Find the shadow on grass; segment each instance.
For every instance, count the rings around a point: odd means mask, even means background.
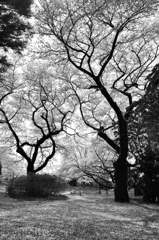
[[[159,212],[159,208],[156,207],[159,207],[159,203],[150,203],[144,202],[142,198],[131,198],[130,204],[133,205],[143,208],[147,210],[150,210]]]
[[[60,194],[58,195],[54,195],[47,197],[40,197],[24,196],[17,196],[19,197],[15,196],[7,196],[11,199],[14,199],[20,201],[40,201],[38,200],[43,201],[52,201],[67,200],[68,198],[68,197],[64,195]]]

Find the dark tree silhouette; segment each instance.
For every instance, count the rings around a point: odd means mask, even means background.
[[[137,164],[139,164],[140,168],[140,172],[144,172],[144,188],[143,197],[144,201],[149,202],[155,202],[159,197],[159,193],[158,189],[159,185],[159,142],[159,65],[157,64],[147,78],[147,83],[145,95],[138,101],[138,103],[131,113],[129,120],[129,143],[131,152],[135,155],[137,160]]]
[[[41,34],[53,37],[54,45],[48,44],[46,52],[50,55],[53,54],[70,67],[71,65],[76,71],[76,80],[78,75],[79,81],[75,80],[77,86],[80,81],[83,86],[91,91],[94,90],[94,97],[97,90],[100,93],[104,100],[108,103],[115,113],[118,124],[119,134],[119,145],[108,133],[108,128],[98,121],[98,127],[90,123],[86,118],[83,112],[82,107],[83,102],[78,95],[77,89],[72,85],[75,94],[80,103],[82,116],[85,123],[90,127],[97,131],[99,136],[107,142],[116,152],[118,156],[118,160],[114,163],[115,173],[115,200],[121,202],[128,202],[129,198],[127,188],[128,163],[127,165],[128,144],[127,119],[120,106],[114,97],[111,93],[111,88],[124,97],[130,106],[132,103],[132,99],[131,90],[138,89],[139,81],[143,74],[158,55],[158,49],[155,43],[150,46],[149,41],[144,35],[151,31],[145,29],[139,33],[138,29],[143,23],[141,20],[145,19],[156,7],[156,1],[112,1],[75,1],[72,3],[62,1],[58,4],[45,0],[41,2],[41,9],[36,17],[39,21],[39,30]],[[146,48],[146,55],[143,50]],[[114,75],[109,74],[112,71]]]
[[[26,160],[27,164],[27,173],[28,175],[37,173],[47,166],[48,163],[54,156],[58,147],[56,140],[58,135],[66,131],[68,118],[72,114],[74,110],[65,110],[64,107],[66,100],[61,98],[57,96],[56,90],[52,95],[48,93],[44,87],[40,83],[39,87],[39,91],[35,90],[28,90],[28,92],[23,94],[22,100],[20,95],[15,97],[20,99],[20,106],[16,105],[17,110],[13,113],[8,113],[3,103],[0,109],[1,114],[1,118],[4,124],[6,124],[13,138],[14,144],[15,142],[16,151],[22,158]],[[29,121],[32,127],[32,131],[27,134],[25,130],[26,130],[25,122],[26,116]]]

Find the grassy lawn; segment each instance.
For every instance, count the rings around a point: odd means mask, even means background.
[[[81,196],[71,194],[67,200],[37,200],[31,201],[17,200],[6,197],[3,193],[0,193],[0,239],[7,240],[46,240],[44,239],[51,240],[73,240],[77,239],[84,240],[100,240],[104,239],[117,240],[135,240],[146,239],[159,240],[159,206],[153,205],[140,204],[133,200],[130,204],[121,204],[113,202],[113,198],[110,193],[107,197],[105,194],[99,195],[94,193],[84,194]]]

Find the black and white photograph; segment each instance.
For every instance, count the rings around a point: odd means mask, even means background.
[[[0,240],[159,240],[159,235],[159,0],[0,0]]]

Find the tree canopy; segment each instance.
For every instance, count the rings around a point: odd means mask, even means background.
[[[128,201],[127,186],[127,171],[128,141],[126,111],[125,106],[122,107],[119,100],[122,95],[125,105],[132,106],[134,94],[134,89],[136,93],[140,92],[140,88],[143,84],[143,76],[149,68],[158,55],[158,46],[156,38],[156,34],[153,30],[153,25],[146,24],[146,19],[153,16],[158,4],[158,1],[116,1],[118,0],[110,1],[106,0],[100,1],[44,1],[39,1],[41,5],[37,13],[36,18],[38,21],[39,32],[44,38],[43,48],[42,52],[47,56],[51,55],[57,58],[56,62],[62,63],[67,72],[72,71],[73,73],[68,76],[67,80],[72,88],[72,90],[80,105],[81,114],[84,122],[89,127],[98,132],[98,136],[100,137],[115,150],[118,156],[118,160],[114,163],[116,180],[115,191],[116,201]],[[98,117],[99,97],[103,100],[103,108],[109,105],[115,117],[110,116],[109,121],[102,121]],[[117,142],[112,132],[114,125],[114,119],[118,126],[119,133]],[[84,94],[79,94],[81,88]],[[107,113],[105,110],[105,118],[107,119]]]
[[[11,7],[12,8],[13,8],[21,15],[28,16],[26,17],[30,16],[30,8],[33,1],[31,0],[22,0],[24,1],[18,0],[2,0],[1,3],[4,4],[5,4]]]
[[[155,202],[159,195],[158,191],[159,181],[159,121],[159,65],[157,64],[147,78],[147,83],[146,90],[144,95],[138,102],[136,106],[132,112],[129,119],[129,143],[130,151],[135,155],[139,172],[144,174],[144,189],[143,196],[145,201],[151,202]]]
[[[136,105],[131,113],[131,115],[129,119],[129,125],[130,151],[131,151],[135,154],[137,159],[139,159],[144,155],[147,150],[147,147],[151,148],[151,149],[155,154],[157,156],[159,152],[159,144],[158,146],[159,138],[159,124],[158,126],[159,118],[159,114],[158,110],[159,104],[159,65],[157,64],[153,69],[151,73],[147,76],[146,80],[147,84],[145,91],[145,93],[141,99],[136,103]]]
[[[0,8],[0,52],[1,50],[0,59],[0,73],[2,73],[6,71],[6,69],[9,65],[9,61],[7,59],[7,52],[11,49],[16,52],[20,53],[24,47],[27,41],[26,35],[27,37],[29,34],[28,30],[30,29],[30,26],[28,22],[22,16],[22,15],[29,16],[30,12],[31,1],[5,0],[0,2]]]

